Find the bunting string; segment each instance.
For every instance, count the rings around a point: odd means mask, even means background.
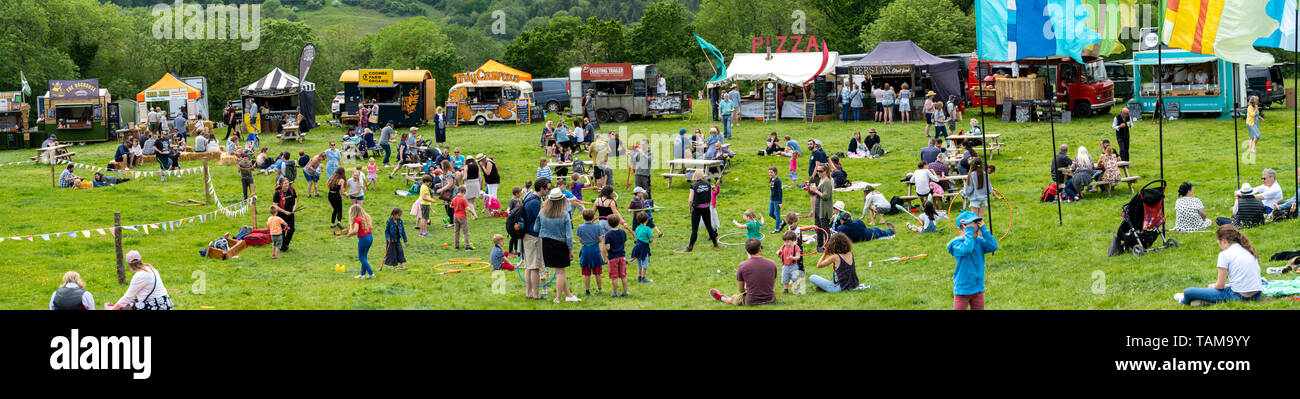
[[[148,235],[157,231],[170,231],[189,224],[207,222],[220,215],[232,218],[247,214],[251,203],[256,197],[251,195],[250,198],[242,201],[224,206],[218,206],[216,210],[209,212],[167,221],[122,226],[123,234],[128,230]],[[85,238],[111,236],[115,234],[114,227],[108,227],[83,229],[64,232],[7,236],[0,236],[0,243],[7,241],[24,241],[33,242],[37,239],[44,241],[60,238]]]

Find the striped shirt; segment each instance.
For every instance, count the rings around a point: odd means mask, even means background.
[[[544,178],[548,178],[548,179],[552,178],[552,172],[549,167],[541,167],[537,169],[536,178]]]

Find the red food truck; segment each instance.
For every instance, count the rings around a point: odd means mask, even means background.
[[[962,59],[967,71],[966,81],[971,107],[992,107],[999,110],[1004,98],[1011,97],[1017,100],[1035,100],[1048,99],[1053,92],[1057,95],[1058,102],[1066,103],[1074,118],[1088,117],[1094,113],[1109,113],[1114,103],[1114,84],[1107,76],[1103,59],[1099,57],[1084,57],[1085,63],[1081,64],[1068,57],[1058,57],[1023,59],[1016,62],[995,62],[979,60],[972,54],[945,56],[945,58]],[[1036,90],[1031,94],[1023,92],[1011,93],[998,91],[997,81],[1003,79],[1041,79],[1042,90]],[[1012,78],[1012,67],[1019,68],[1018,78]]]

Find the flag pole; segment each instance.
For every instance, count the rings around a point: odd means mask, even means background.
[[[1297,170],[1297,187],[1300,187],[1300,101],[1293,106],[1293,163]],[[1293,54],[1295,62],[1293,66],[1296,70],[1300,70],[1300,34],[1296,34],[1294,40],[1295,48],[1293,48]],[[1296,26],[1300,26],[1300,7],[1297,7],[1294,17],[1296,22]],[[1292,89],[1297,91],[1297,88]]]
[[[1048,158],[1051,159],[1051,166],[1055,169],[1055,158],[1057,143],[1055,138],[1054,121],[1051,119],[1053,115],[1049,115],[1050,126],[1051,130],[1052,145],[1051,156]],[[1056,201],[1058,209],[1058,226],[1063,226],[1063,220],[1061,198],[1062,193],[1058,192]],[[1052,114],[1055,113],[1056,104],[1055,93],[1053,93],[1053,99],[1051,104]],[[1055,185],[1054,180],[1053,183]]]
[[[988,150],[987,131],[988,127],[985,121],[984,105],[983,98],[983,85],[982,68],[980,68],[983,62],[977,59],[977,78],[980,81],[976,83],[980,87],[981,101],[980,106],[981,140],[983,143],[983,155],[982,176],[987,198],[992,198],[991,180],[988,171]],[[982,217],[985,219],[985,225],[992,225],[991,218],[992,214],[991,210]],[[1009,103],[1003,106],[1010,106]],[[986,204],[985,209],[989,209]]]
[[[1239,103],[1236,101],[1238,96],[1234,95],[1234,106],[1231,112],[1234,124],[1234,140],[1232,145],[1233,149],[1236,166],[1236,187],[1240,187],[1241,182],[1240,179],[1240,156],[1236,152],[1239,144],[1240,144],[1238,132],[1237,114],[1239,110]],[[1233,79],[1234,89],[1236,85],[1236,79]]]

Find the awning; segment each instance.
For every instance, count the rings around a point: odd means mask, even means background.
[[[1164,57],[1162,62],[1157,62],[1161,60],[1153,58],[1149,59],[1134,60],[1133,64],[1138,65],[1155,65],[1162,64],[1166,65],[1187,64],[1197,64],[1218,61],[1218,58],[1213,56],[1198,56],[1196,57],[1180,57],[1176,58],[1168,57]]]
[[[279,67],[275,69],[259,80],[248,86],[241,88],[240,93],[243,96],[258,97],[272,97],[290,95],[294,95],[302,91],[314,91],[315,87],[314,83],[308,82],[302,82],[295,76],[283,71]]]
[[[505,65],[490,59],[477,69],[479,71],[498,72],[502,72],[518,76],[520,81],[531,81],[531,74],[526,72],[521,71]]]
[[[805,52],[801,53],[736,53],[727,67],[727,78],[718,81],[708,82],[708,87],[715,87],[739,80],[761,81],[775,80],[782,84],[792,86],[801,86],[816,76],[830,75],[839,61],[839,52]]]
[[[198,99],[201,95],[200,90],[183,82],[172,73],[168,73],[158,81],[136,95],[136,102],[142,102],[146,101],[146,92],[167,90],[168,91],[184,89],[188,91],[186,99]],[[160,99],[158,101],[164,101]]]

